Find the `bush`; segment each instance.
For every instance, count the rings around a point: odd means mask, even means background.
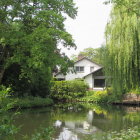
[[[53,139],[52,136],[53,138],[54,129],[49,127],[50,128],[41,128],[39,132],[38,131],[33,135],[32,136],[30,139],[31,140],[52,140]]]
[[[86,96],[83,98],[79,100],[83,101],[90,102],[102,103],[106,102],[106,97],[107,99],[108,94],[106,90],[102,90],[104,91],[88,91],[86,92]]]
[[[111,90],[105,89],[107,90],[99,91],[88,91],[86,92],[86,96],[80,99],[78,99],[79,101],[88,102],[103,103],[110,103],[115,102],[120,100],[120,97],[116,96],[116,95],[111,93]]]
[[[10,97],[9,92],[10,94],[10,88],[6,88],[5,86],[0,86],[0,119],[1,117],[0,122],[0,139],[5,139],[5,137],[9,137],[7,138],[12,139],[11,137],[16,133],[17,133],[18,129],[17,127],[13,125],[13,118],[15,117],[16,113],[14,113],[10,116],[7,115],[7,111],[12,108],[15,102],[14,100],[9,102],[7,102],[8,100],[9,95]]]
[[[86,92],[89,87],[88,86],[84,81],[77,80],[73,80],[71,81],[53,81],[52,84],[51,93],[51,97],[58,100],[68,100],[77,98],[82,97],[84,96]]]
[[[131,90],[127,93],[137,94],[140,94],[140,87],[138,87],[136,88]]]

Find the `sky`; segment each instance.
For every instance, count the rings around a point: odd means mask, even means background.
[[[109,19],[109,15],[111,10],[111,5],[107,5],[103,4],[104,0],[74,0],[75,3],[78,8],[78,14],[75,20],[68,18],[65,22],[66,30],[73,36],[73,40],[74,39],[77,46],[77,48],[75,51],[74,49],[68,50],[63,48],[61,52],[65,52],[70,58],[73,54],[77,54],[84,49],[89,47],[96,48],[100,47],[104,42],[105,44],[105,36],[104,38],[105,27]]]

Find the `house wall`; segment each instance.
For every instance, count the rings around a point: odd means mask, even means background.
[[[80,78],[84,78],[83,77],[86,76],[85,79],[84,77],[85,82],[89,85],[89,88],[94,88],[94,79],[92,74],[88,74],[91,73],[91,67],[94,67],[94,71],[95,71],[101,68],[102,67],[92,62],[87,59],[83,59],[79,61],[74,64],[75,68],[77,66],[84,66],[84,72],[80,72],[74,73],[76,72],[71,73],[73,72],[68,72],[64,77],[64,75],[60,73],[61,74],[57,74],[56,78],[61,78],[59,79],[65,78],[65,80],[72,80]],[[98,78],[104,78],[102,77],[95,77]],[[69,70],[71,69],[70,67]],[[88,75],[87,77],[86,74],[87,75]]]
[[[64,75],[60,73],[61,74],[57,74],[56,78],[61,79],[65,79],[65,76]]]
[[[105,79],[105,76],[95,76],[92,74],[87,75],[84,79],[85,81],[89,86],[89,88],[92,88],[94,90],[103,90],[105,88],[103,87],[94,87],[95,85],[94,86],[95,79]],[[106,84],[106,83],[105,82],[105,84]]]
[[[94,71],[100,68],[100,66],[95,64],[95,63],[92,62],[86,59],[82,59],[82,60],[75,63],[74,65],[75,67],[78,66],[84,66],[84,72],[70,73],[72,72],[67,73],[66,78],[65,76],[66,80],[72,80],[78,78],[83,78],[83,77],[91,72],[90,69],[92,67],[94,67]]]
[[[86,76],[84,80],[85,80],[85,81],[89,86],[89,88],[93,88],[93,81],[92,74],[91,74],[87,76]]]

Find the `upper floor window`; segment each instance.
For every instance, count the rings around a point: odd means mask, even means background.
[[[90,72],[93,72],[94,71],[94,67],[90,67]]]
[[[84,67],[82,66],[76,66],[75,69],[76,67],[76,72],[84,72]]]

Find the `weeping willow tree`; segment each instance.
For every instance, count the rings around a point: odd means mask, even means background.
[[[113,89],[116,93],[121,94],[130,90],[130,89],[134,89],[140,87],[140,10],[139,5],[140,7],[140,1],[138,0],[127,0],[119,1],[121,0],[116,0],[113,5],[110,22],[107,24],[106,31],[106,43],[107,49],[106,60],[105,65],[106,63],[106,75],[111,76],[112,81],[111,81]]]

